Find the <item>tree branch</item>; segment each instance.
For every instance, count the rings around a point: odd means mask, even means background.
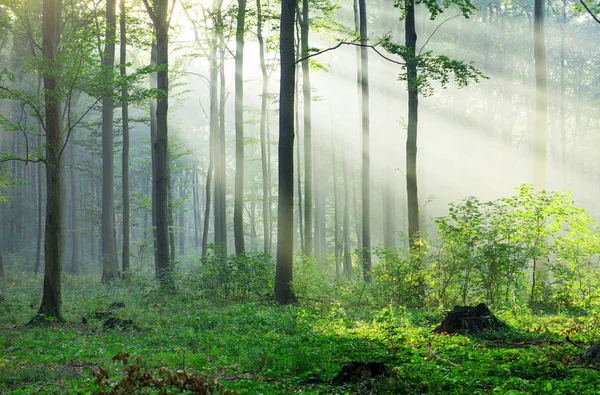
[[[0,165],[1,165],[8,162],[16,161],[21,162],[25,162],[26,164],[31,163],[41,163],[48,164],[47,160],[43,158],[38,158],[32,159],[28,158],[11,157],[7,158],[4,158],[0,159]]]
[[[171,22],[174,12],[174,10],[177,0],[173,0],[173,2],[170,10],[169,11],[167,21],[167,29],[169,29],[171,24]]]
[[[143,0],[143,2],[150,17],[155,26],[158,26],[158,20],[156,15],[154,11],[147,0]]]
[[[580,0],[580,2],[584,7],[586,10],[592,17],[596,22],[600,24],[600,20],[591,10],[586,4],[583,0]]]
[[[386,56],[379,51],[376,47],[378,44],[374,45],[364,44],[353,42],[341,41],[336,45],[334,46],[303,57],[295,61],[295,64],[299,63],[303,61],[322,54],[339,48],[343,45],[371,48],[375,52],[381,57],[390,62],[393,63],[404,66],[407,63],[397,61]]]
[[[429,36],[423,45],[420,49],[418,55],[421,55],[421,53],[424,48],[428,43],[433,36],[442,25],[452,19],[462,16],[462,14],[460,14],[448,18],[440,23],[433,31]]]

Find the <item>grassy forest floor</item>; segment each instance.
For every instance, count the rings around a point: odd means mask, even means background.
[[[532,315],[525,306],[495,310],[497,316],[511,326],[509,331],[477,337],[438,335],[430,332],[445,317],[442,310],[412,310],[394,306],[383,308],[349,306],[342,303],[302,300],[298,306],[279,307],[268,302],[214,304],[200,298],[191,290],[181,286],[172,294],[162,294],[151,283],[139,279],[102,286],[96,278],[66,276],[63,287],[64,313],[69,323],[32,327],[24,325],[36,312],[40,301],[41,279],[28,275],[11,273],[0,285],[0,394],[71,394],[110,393],[111,385],[114,393],[133,393],[136,380],[150,386],[172,384],[164,393],[180,393],[176,383],[213,387],[213,393],[266,394],[302,393],[341,394],[600,394],[600,364],[581,359],[584,346],[600,341],[600,315],[593,312],[582,316],[558,315]],[[386,375],[372,379],[363,377],[357,381],[333,380],[347,363],[372,361],[386,364]],[[147,387],[134,393],[157,393],[156,387]],[[103,325],[110,317],[115,327],[107,328]]]

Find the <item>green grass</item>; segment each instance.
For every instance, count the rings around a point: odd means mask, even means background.
[[[513,328],[507,333],[480,337],[435,335],[430,332],[443,317],[443,312],[411,310],[394,306],[378,309],[349,307],[340,302],[335,304],[304,301],[301,305],[281,307],[269,303],[215,304],[199,299],[195,290],[180,285],[175,294],[163,294],[141,279],[102,287],[97,278],[64,277],[64,312],[69,324],[32,327],[23,325],[35,314],[41,295],[41,277],[14,274],[0,286],[0,394],[89,394],[99,389],[92,371],[101,368],[107,371],[113,384],[124,375],[123,363],[112,361],[115,355],[125,353],[141,358],[142,368],[158,370],[164,366],[171,371],[182,370],[221,383],[224,388],[243,394],[273,394],[296,393],[349,394],[359,393],[406,394],[600,394],[600,365],[579,360],[582,350],[565,341],[566,334],[576,342],[587,344],[600,340],[600,319],[594,313],[584,317],[556,316],[533,316],[525,309],[514,308],[496,313]],[[383,361],[392,371],[391,377],[333,387],[329,381],[350,361]],[[103,320],[93,318],[93,312],[104,311],[113,301],[123,301],[127,307],[115,311],[118,317],[133,320],[135,327],[126,331],[102,329]]]

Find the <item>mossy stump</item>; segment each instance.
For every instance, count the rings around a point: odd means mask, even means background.
[[[452,334],[459,333],[464,334],[479,335],[488,330],[496,331],[508,328],[506,324],[494,316],[494,315],[484,303],[481,303],[476,306],[457,306],[447,314],[446,318],[434,329],[433,333],[445,333]]]

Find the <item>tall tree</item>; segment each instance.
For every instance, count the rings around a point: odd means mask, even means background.
[[[237,24],[236,33],[235,75],[235,108],[236,162],[235,186],[234,197],[234,237],[236,254],[242,254],[245,250],[243,223],[244,197],[244,135],[243,124],[244,120],[243,107],[243,78],[244,48],[245,17],[246,11],[246,0],[238,0]]]
[[[102,214],[102,281],[106,282],[118,277],[118,265],[115,235],[114,190],[114,156],[113,127],[114,117],[113,90],[115,51],[116,19],[116,0],[106,0],[106,18],[105,45],[102,57],[102,62],[104,77],[104,86],[105,92],[102,99]]]
[[[61,201],[62,181],[61,175],[62,167],[60,151],[62,146],[60,101],[58,93],[57,75],[57,54],[60,37],[62,6],[62,0],[44,0],[42,30],[43,38],[42,51],[45,62],[43,74],[44,83],[46,140],[46,171],[47,193],[46,218],[44,252],[44,277],[42,301],[37,316],[33,318],[31,322],[47,318],[52,318],[60,322],[64,321],[62,314],[62,299],[61,286],[62,258],[61,254],[63,221]]]
[[[123,208],[123,239],[122,262],[122,271],[125,276],[130,266],[130,214],[129,181],[129,113],[128,88],[124,83],[121,90],[122,102],[121,108],[122,116],[122,131],[123,135],[122,158],[122,186]],[[120,0],[120,73],[124,80],[127,73],[127,33],[125,0]]]
[[[305,172],[304,176],[305,180],[304,186],[305,190],[304,197],[305,206],[304,213],[304,253],[309,255],[313,253],[313,221],[312,217],[313,197],[313,180],[312,157],[312,125],[311,90],[309,60],[305,57],[309,56],[309,28],[310,24],[309,13],[309,0],[302,0],[302,12],[300,17],[301,39],[301,54],[302,58],[306,58],[302,61],[302,81],[303,103],[304,158],[304,162]]]
[[[297,0],[283,0],[281,7],[280,32],[280,94],[279,117],[279,147],[278,226],[276,274],[274,290],[276,302],[280,304],[288,304],[296,302],[291,285],[293,278],[293,217],[294,163],[293,153],[294,139],[294,96],[295,74],[294,39],[295,12],[297,5]]]
[[[161,286],[170,286],[172,269],[169,259],[168,199],[169,180],[168,161],[168,90],[169,86],[168,73],[168,33],[175,0],[173,0],[172,6],[169,11],[169,0],[156,0],[152,7],[147,0],[143,0],[147,11],[154,25],[156,36],[157,62],[160,68],[157,74],[157,87],[160,93],[157,103],[156,112],[157,129],[156,134],[156,140],[153,144],[153,180],[154,186],[152,203],[155,208],[156,234],[156,259],[155,263],[157,276]]]
[[[370,121],[369,102],[369,80],[367,43],[368,45],[367,25],[366,0],[359,0],[359,19],[361,50],[361,120],[361,124],[362,172],[361,178],[362,186],[362,253],[363,273],[364,281],[371,281],[371,244],[370,221],[370,168],[369,125]]]
[[[271,249],[271,229],[270,225],[271,221],[270,170],[267,159],[266,129],[268,120],[267,106],[268,84],[268,79],[267,68],[265,58],[265,48],[262,30],[262,9],[260,0],[256,0],[257,8],[257,37],[259,45],[259,55],[262,78],[261,106],[260,125],[260,141],[261,161],[262,175],[263,197],[263,225],[264,253],[270,253]]]
[[[547,79],[546,56],[544,33],[544,0],[534,0],[534,52],[535,74],[536,93],[535,106],[535,127],[534,150],[534,180],[537,188],[541,189],[545,188],[546,182],[546,173],[547,117]]]
[[[408,115],[406,149],[406,165],[408,224],[408,235],[411,248],[418,245],[420,236],[419,215],[418,190],[417,177],[417,142],[418,108],[418,93],[417,56],[416,46],[417,38],[415,20],[415,0],[408,0],[405,4],[406,9],[405,12],[406,17],[405,24],[405,45],[409,54],[406,67],[407,73],[408,99]]]
[[[78,190],[79,184],[78,180],[77,157],[77,150],[75,140],[71,138],[70,146],[71,166],[70,170],[71,182],[71,205],[70,207],[71,211],[70,215],[72,238],[72,249],[71,264],[69,270],[70,273],[77,274],[81,271],[81,261],[82,257],[81,250],[81,233],[78,227],[78,213],[79,197]]]

